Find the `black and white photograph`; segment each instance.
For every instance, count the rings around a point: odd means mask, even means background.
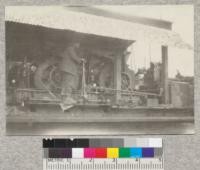
[[[6,135],[123,135],[146,134],[195,134],[194,112],[194,10],[192,5],[104,5],[98,6],[5,6],[5,19],[6,99]]]

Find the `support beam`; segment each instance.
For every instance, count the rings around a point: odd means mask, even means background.
[[[121,98],[121,70],[122,60],[120,55],[119,55],[115,57],[114,60],[114,87],[117,91],[116,92],[116,103],[118,103]]]
[[[167,46],[163,46],[161,47],[162,53],[162,68],[161,83],[161,87],[163,91],[162,99],[162,103],[165,104],[169,104],[169,92],[168,77],[168,48]]]

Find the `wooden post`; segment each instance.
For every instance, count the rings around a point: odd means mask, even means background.
[[[122,69],[121,67],[122,63],[121,56],[119,55],[115,57],[114,60],[114,87],[117,91],[116,92],[116,103],[118,103],[118,102],[121,98],[121,69]]]
[[[168,48],[167,46],[163,46],[161,47],[162,53],[162,68],[161,87],[163,91],[162,102],[164,104],[169,104],[169,92],[168,77]]]

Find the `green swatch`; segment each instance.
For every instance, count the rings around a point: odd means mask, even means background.
[[[130,156],[130,148],[119,148],[119,158],[129,158]]]

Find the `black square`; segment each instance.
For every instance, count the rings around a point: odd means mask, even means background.
[[[54,146],[54,140],[47,139],[43,139],[43,148],[53,148]]]

